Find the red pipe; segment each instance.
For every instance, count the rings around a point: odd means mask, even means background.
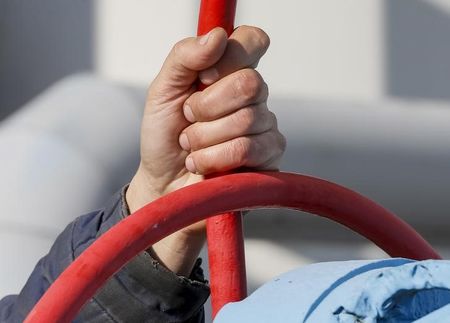
[[[244,173],[227,175],[210,179],[176,191],[161,198],[145,206],[117,224],[88,247],[58,278],[50,287],[26,318],[26,323],[56,323],[71,322],[81,308],[109,278],[122,268],[133,257],[161,239],[172,233],[215,214],[243,209],[251,209],[259,207],[285,207],[309,212],[332,219],[346,226],[371,240],[390,255],[416,259],[440,259],[440,257],[427,242],[408,225],[388,211],[364,197],[350,190],[327,181],[307,176],[278,172],[266,172],[262,173]]]
[[[200,5],[198,27],[197,34],[201,35],[205,34],[215,27],[221,27],[225,29],[228,35],[232,34],[234,27],[234,23],[236,8],[237,0],[202,0]]]
[[[242,222],[242,215],[238,212],[233,212],[212,217],[207,220],[207,237],[210,280],[212,311],[213,318],[222,307],[227,303],[242,300],[247,296],[247,288],[245,262],[244,240]],[[225,29],[228,35],[232,34],[234,27],[234,20],[236,8],[236,0],[202,0],[200,7],[197,35],[201,35],[205,34],[215,27],[221,27]],[[201,83],[198,88],[202,90],[206,87]]]

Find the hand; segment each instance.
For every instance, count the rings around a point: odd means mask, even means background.
[[[159,197],[182,187],[201,181],[204,175],[233,169],[244,166],[260,170],[277,170],[285,147],[285,139],[278,130],[275,116],[267,107],[268,88],[260,74],[253,69],[269,46],[269,37],[261,30],[254,27],[243,26],[236,29],[228,40],[224,29],[216,28],[204,36],[184,39],[175,45],[149,89],[141,130],[141,162],[127,192],[127,201],[132,212]],[[166,267],[177,273],[188,276],[205,239],[205,220],[177,232],[152,246],[154,254]],[[210,86],[203,91],[196,91],[197,79]]]

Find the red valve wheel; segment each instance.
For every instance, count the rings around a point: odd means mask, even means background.
[[[350,190],[327,181],[308,176],[279,172],[263,172],[261,173],[241,173],[212,178],[169,194],[145,206],[117,224],[97,240],[78,257],[58,278],[47,291],[29,314],[25,322],[30,323],[40,323],[71,322],[81,308],[103,285],[106,281],[136,255],[166,236],[182,228],[216,214],[237,210],[273,207],[291,208],[326,217],[342,224],[371,240],[390,255],[420,260],[427,259],[440,259],[440,257],[427,242],[408,225],[390,212],[366,198]]]

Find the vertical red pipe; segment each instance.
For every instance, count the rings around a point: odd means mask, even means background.
[[[239,212],[218,215],[208,219],[207,224],[208,255],[209,261],[211,294],[213,318],[226,303],[241,300],[246,297],[247,290],[244,247],[242,221],[242,216]],[[229,35],[233,32],[236,7],[236,0],[201,0],[197,35],[205,34],[215,27],[223,27]],[[200,89],[205,88],[201,84]]]
[[[233,31],[234,27],[234,21],[236,9],[236,0],[201,0],[200,8],[197,34],[201,35],[205,34],[215,27],[223,27],[230,36]]]

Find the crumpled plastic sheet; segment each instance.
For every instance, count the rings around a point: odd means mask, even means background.
[[[382,260],[330,262],[309,265],[284,274],[263,285],[245,300],[227,305],[218,313],[214,323],[243,322],[325,323],[329,322],[350,323],[356,322],[373,323],[399,323],[414,322],[419,323],[450,322],[450,261],[440,260],[415,261],[407,259],[395,258]]]

